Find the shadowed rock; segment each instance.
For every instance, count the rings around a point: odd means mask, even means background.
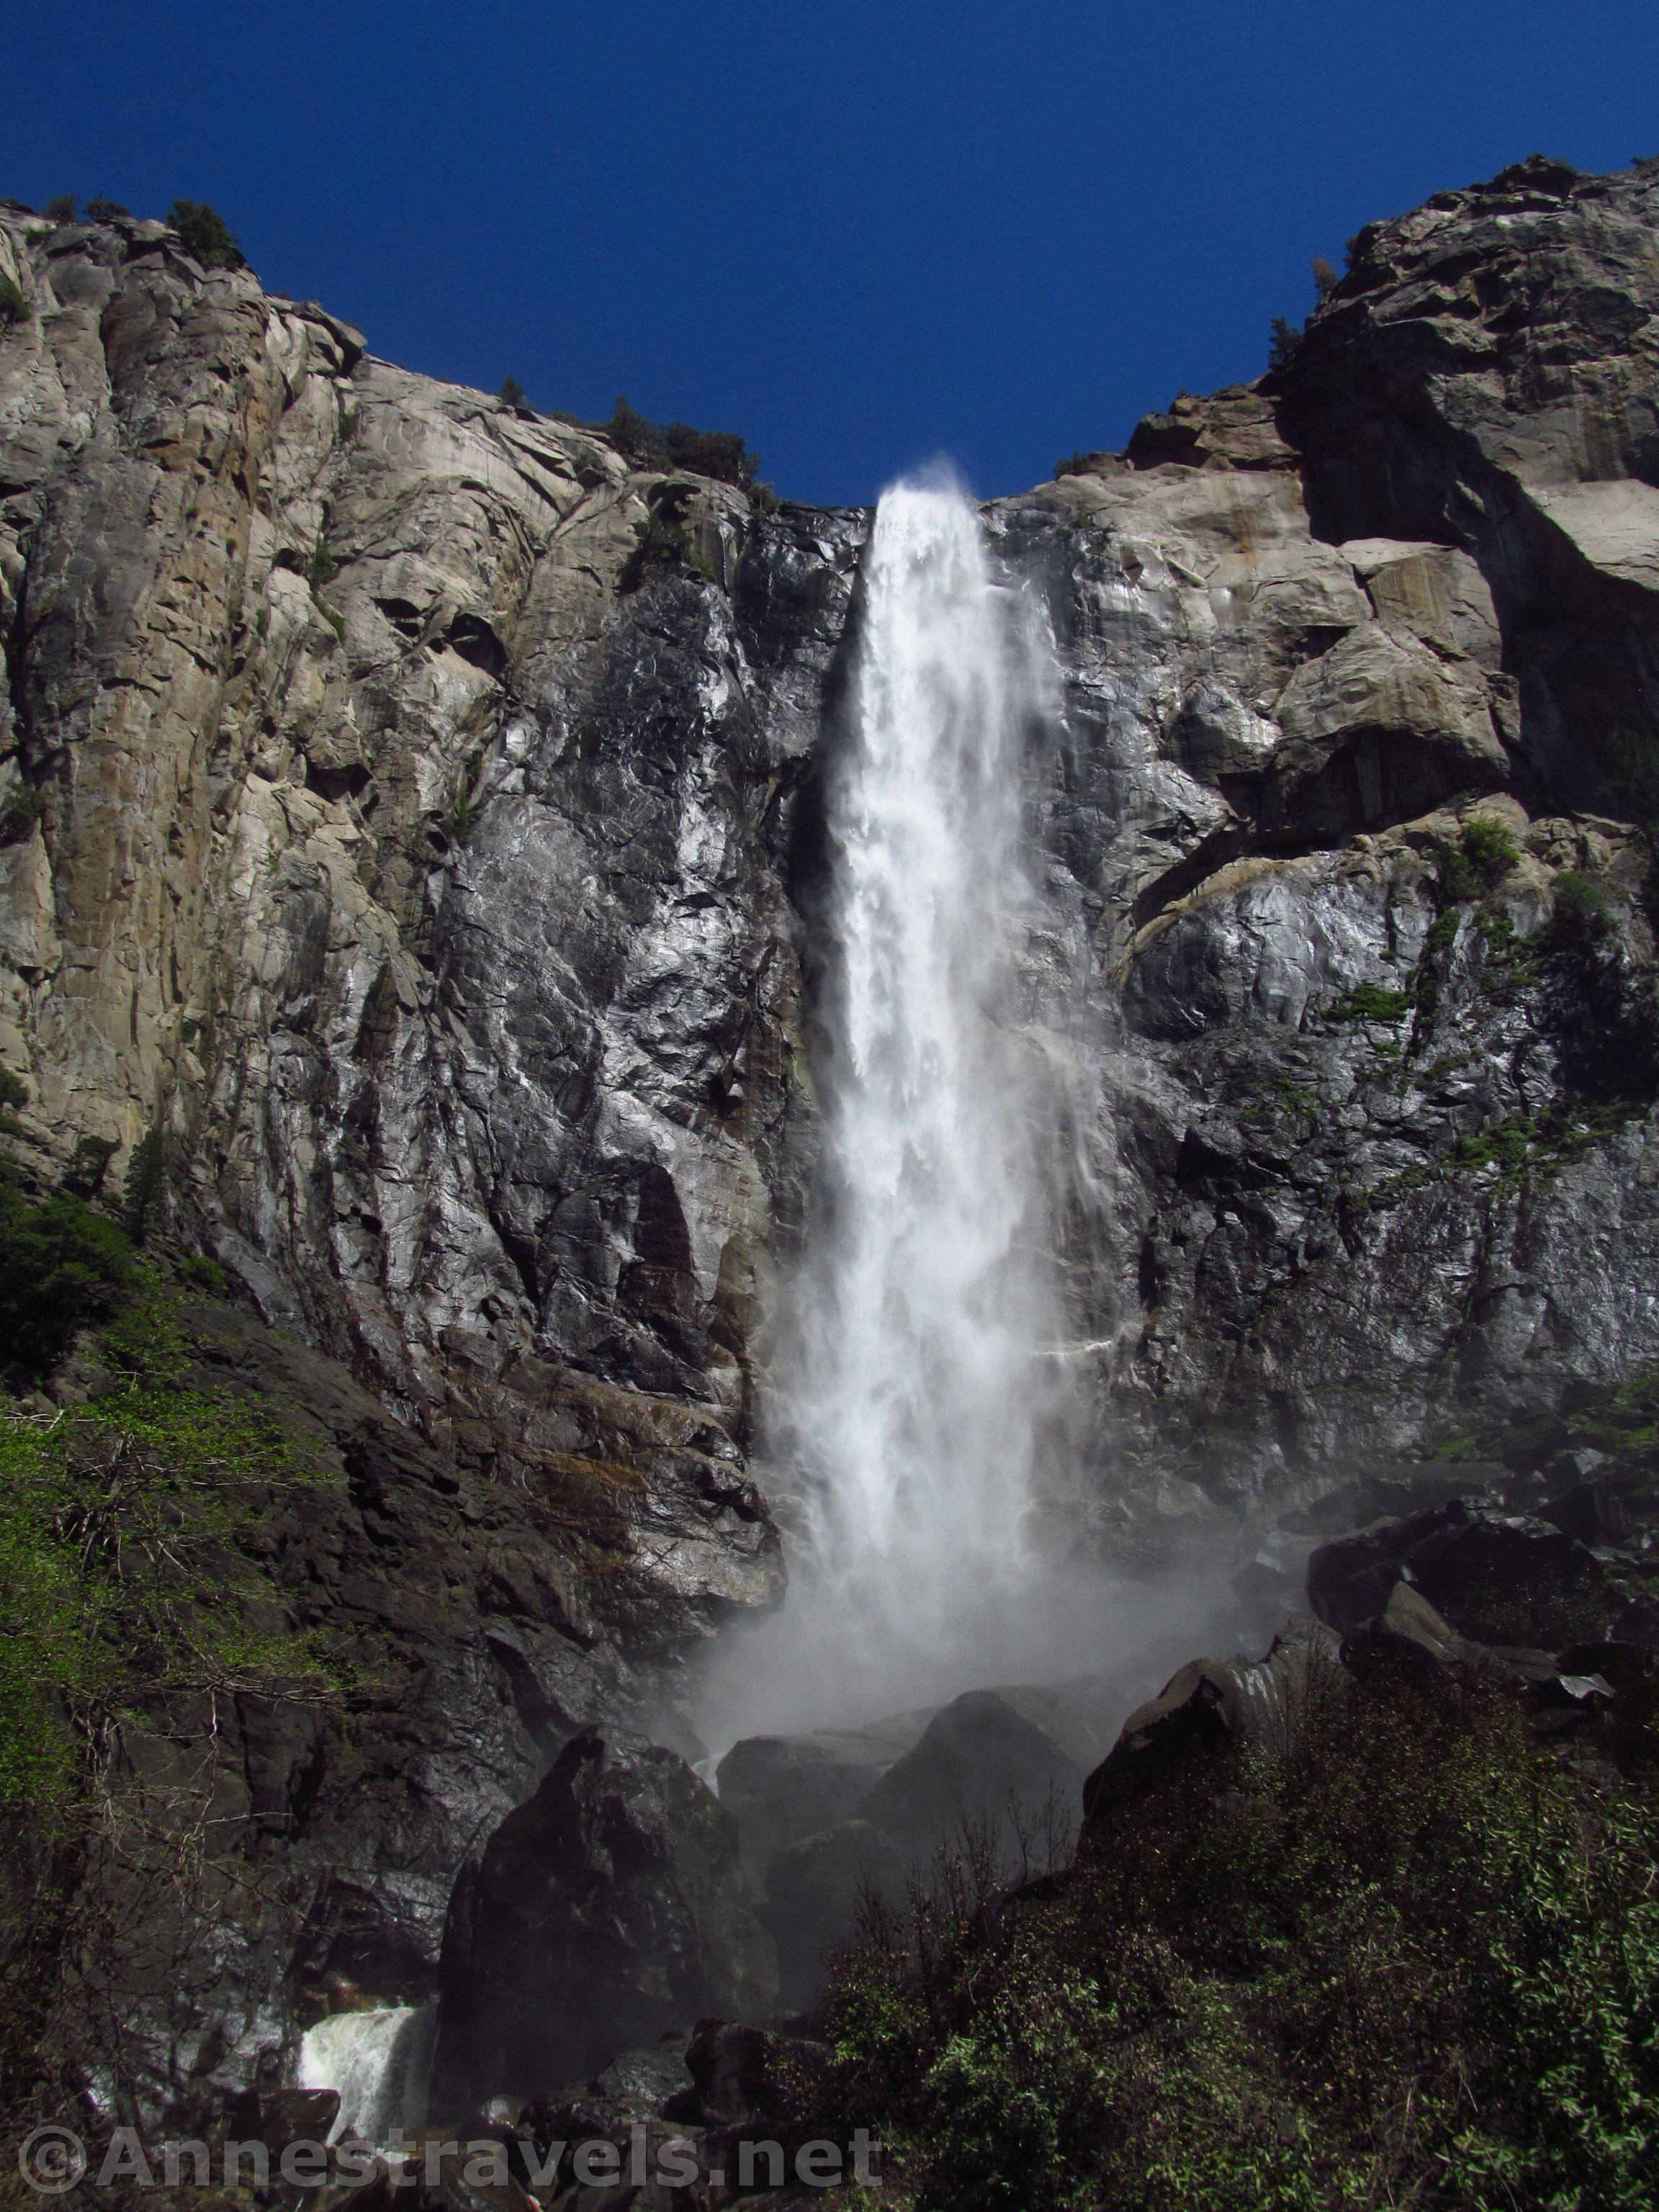
[[[777,1977],[773,1948],[754,1911],[738,1863],[735,1826],[679,1756],[658,1746],[609,1740],[590,1729],[568,1744],[533,1798],[511,1814],[458,1878],[445,1934],[434,2098],[437,2108],[458,2110],[493,2093],[544,2097],[601,2067],[617,2050],[647,2043],[672,2024],[702,2014],[757,2014],[771,2006]]]

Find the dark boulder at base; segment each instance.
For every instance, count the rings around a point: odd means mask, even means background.
[[[932,1714],[926,1711],[897,1715],[856,1730],[818,1731],[808,1735],[761,1735],[739,1740],[721,1759],[716,1773],[720,1802],[738,1821],[744,1869],[754,1881],[764,1882],[775,1853],[803,1838],[831,1828],[850,1817],[866,1792],[919,1739]]]
[[[1117,1807],[1164,1784],[1189,1764],[1233,1747],[1258,1747],[1282,1758],[1290,1752],[1308,1701],[1323,1687],[1340,1695],[1340,1639],[1318,1620],[1297,1620],[1286,1623],[1262,1660],[1200,1658],[1182,1668],[1158,1696],[1130,1716],[1109,1755],[1088,1778],[1084,1792],[1085,1838]]]
[[[855,1819],[788,1845],[774,1856],[769,1877],[763,1915],[777,1947],[781,1999],[787,2008],[805,2008],[811,2005],[822,1982],[826,1958],[853,1934],[860,1895],[866,1889],[894,1904],[903,1896],[905,1867],[892,1843],[866,1820]]]
[[[1405,1578],[1459,1633],[1486,1644],[1554,1649],[1565,1644],[1600,1639],[1622,1607],[1603,1562],[1583,1544],[1545,1520],[1510,1515],[1455,1500],[1437,1509],[1373,1527],[1319,1548],[1310,1561],[1308,1595],[1320,1617],[1344,1633],[1384,1613],[1395,1581]]]
[[[1051,1810],[1062,1820],[1075,1820],[1080,1808],[1082,1781],[1095,1752],[1091,1733],[1060,1695],[1038,1687],[1018,1687],[967,1692],[935,1715],[912,1750],[895,1763],[862,1800],[859,1815],[878,1827],[907,1861],[922,1862],[966,1820],[988,1821],[1005,1856],[1018,1854],[1018,1825],[1040,1826]]]
[[[705,2014],[751,2016],[769,2010],[775,1992],[775,1957],[740,1872],[734,1823],[684,1760],[663,1747],[606,1737],[590,1728],[567,1745],[533,1797],[511,1813],[458,1876],[446,1925],[441,1972],[441,2014],[433,2090],[434,2110],[461,2111],[495,2093],[542,2098],[596,2072],[619,2050],[647,2044],[672,2026]]]

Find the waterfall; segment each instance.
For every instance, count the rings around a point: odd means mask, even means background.
[[[301,2088],[337,2088],[342,2103],[329,2138],[336,2142],[349,2134],[373,2145],[385,2145],[394,2128],[410,2129],[426,2123],[428,2085],[436,2035],[437,2008],[386,2007],[333,2014],[318,2021],[301,2039],[295,2084]]]
[[[1037,1164],[1047,1140],[1043,1085],[1031,1038],[1021,1030],[1018,952],[1036,908],[1022,854],[1021,764],[1028,730],[1044,709],[1051,672],[1028,601],[994,576],[977,513],[955,489],[903,483],[882,497],[864,564],[862,614],[842,744],[828,795],[832,982],[827,989],[823,1208],[793,1301],[793,1352],[785,1359],[772,1416],[771,1455],[802,1477],[791,1591],[780,1617],[749,1642],[723,1687],[750,1726],[798,1725],[916,1705],[1062,1663],[1033,1522],[1039,1447],[1057,1330]]]

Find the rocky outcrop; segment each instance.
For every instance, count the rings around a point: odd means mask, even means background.
[[[33,313],[0,340],[9,787],[31,794],[6,848],[7,1060],[29,1080],[43,1174],[168,1130],[176,1219],[235,1273],[264,1314],[343,1358],[441,1449],[599,1538],[613,1632],[666,1651],[780,1587],[763,1503],[744,1473],[773,1270],[800,1224],[815,1142],[804,1026],[823,763],[864,518],[789,507],[767,517],[730,486],[630,470],[599,434],[397,371],[322,309],[266,295],[249,271],[203,272],[162,225],[43,226],[13,211],[0,227]],[[1625,1091],[1563,1012],[1560,975],[1504,949],[1547,920],[1564,868],[1599,874],[1613,907],[1603,992],[1641,998],[1652,948],[1607,741],[1616,725],[1650,740],[1655,179],[1531,166],[1368,230],[1285,367],[1255,386],[1176,404],[1114,454],[985,511],[1000,556],[1043,601],[1060,657],[1060,711],[1029,763],[1047,909],[1025,951],[1027,998],[1066,1123],[1053,1164],[1095,1540],[1135,1554],[1170,1524],[1297,1491],[1334,1459],[1417,1449],[1448,1391],[1514,1404],[1659,1357],[1647,1306],[1626,1293],[1652,1255],[1644,1113],[1583,1115]],[[1526,850],[1485,918],[1446,896],[1436,849],[1473,816],[1505,823]],[[630,568],[636,532],[668,499],[695,559]]]
[[[700,2014],[763,2015],[775,1999],[776,1972],[771,1943],[754,1915],[738,1862],[735,1824],[683,1760],[662,1747],[608,1739],[589,1729],[566,1745],[534,1796],[506,1819],[458,1877],[445,1929],[434,2100],[442,2112],[459,2112],[501,2091],[536,2099],[596,2070],[615,2055]]]

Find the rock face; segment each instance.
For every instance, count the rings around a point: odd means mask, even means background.
[[[30,309],[0,332],[0,1062],[27,1085],[23,1157],[40,1186],[113,1187],[147,1129],[166,1138],[168,1234],[218,1260],[265,1329],[234,1354],[301,1403],[314,1387],[341,1486],[327,1516],[294,1534],[293,1587],[386,1627],[418,1686],[369,1728],[249,1701],[212,1741],[218,1887],[191,1925],[158,1918],[150,1963],[123,1973],[131,2078],[84,2087],[94,2106],[185,2116],[288,2063],[319,1977],[353,1972],[379,1996],[430,1996],[441,1905],[458,1864],[581,1729],[655,1725],[692,1753],[680,1692],[701,1642],[782,1591],[779,1541],[752,1457],[776,1279],[805,1224],[817,1139],[810,1068],[824,772],[867,517],[755,503],[710,479],[635,473],[601,434],[398,370],[331,313],[195,263],[161,223],[49,224],[1,207],[0,264]],[[1115,454],[984,511],[997,558],[1043,603],[1058,651],[1057,713],[1025,762],[1040,913],[1021,954],[1030,1029],[1063,1109],[1049,1160],[1073,1400],[1063,1454],[1066,1540],[1135,1566],[1199,1544],[1271,1576],[1383,1470],[1489,1420],[1553,1414],[1578,1384],[1617,1382],[1659,1360],[1650,856],[1626,769],[1659,738],[1658,173],[1587,178],[1537,161],[1368,230],[1285,367],[1255,386],[1172,404]],[[1592,1467],[1505,1507],[1590,1548],[1610,1534]],[[1488,885],[1462,880],[1449,851],[1480,823],[1507,830],[1519,858]],[[637,572],[636,532],[668,501],[695,557]],[[246,1905],[238,1853],[269,1871],[270,1915]],[[190,1954],[179,2027],[160,1996]]]
[[[706,2014],[752,2018],[775,2001],[777,1974],[770,1942],[753,1914],[738,1863],[735,1824],[681,1759],[659,1747],[610,1741],[591,1729],[568,1743],[533,1797],[509,1815],[458,1880],[445,1930],[434,2105],[457,2113],[496,2093],[540,2098],[598,2070],[620,2050],[647,2043],[672,2026]]]

